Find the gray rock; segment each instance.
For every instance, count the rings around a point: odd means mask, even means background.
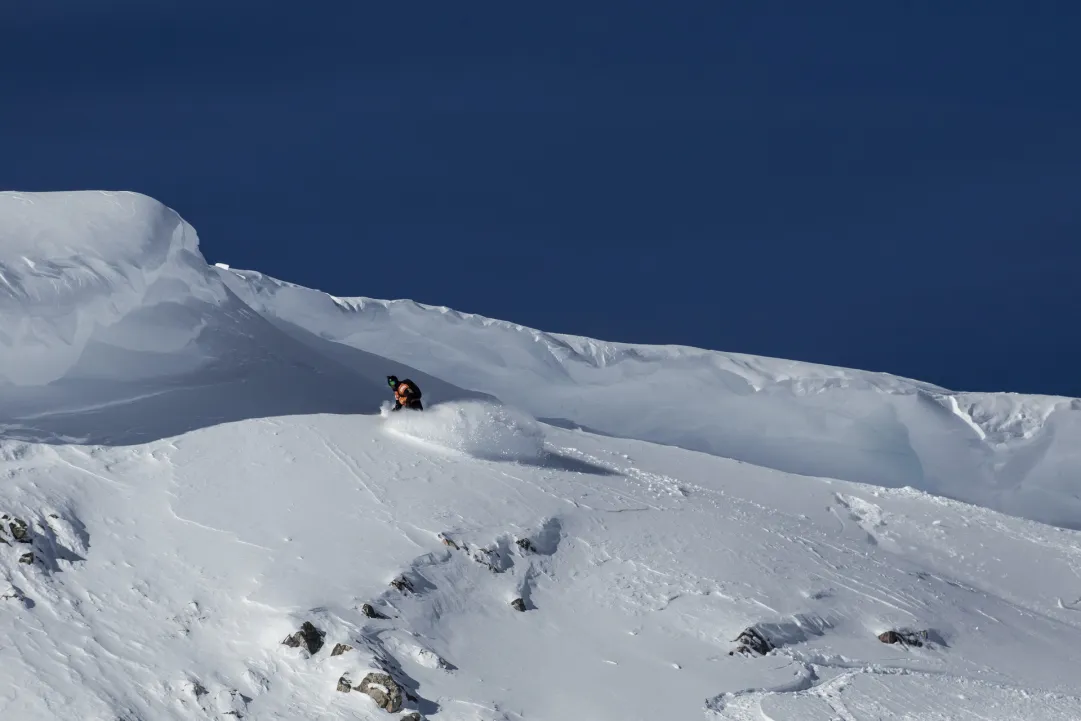
[[[24,564],[30,565],[34,563],[34,555],[31,551],[22,555],[19,559],[19,563]]]
[[[922,647],[927,636],[927,632],[923,631],[918,632],[889,630],[878,635],[878,640],[887,644],[900,644],[905,646]]]
[[[412,712],[401,717],[401,721],[425,721],[424,717],[418,712]]]
[[[347,675],[342,675],[338,681],[337,686],[337,691],[345,693],[349,693],[352,689],[352,685],[350,680]]]
[[[331,653],[332,658],[333,657],[341,655],[349,651],[354,650],[352,646],[345,644],[339,643],[336,644]]]
[[[379,707],[390,713],[397,713],[402,707],[403,696],[401,688],[388,674],[372,672],[363,679],[357,690],[370,696]]]
[[[23,543],[31,543],[32,540],[27,523],[21,519],[17,518],[13,518],[9,524],[10,531],[13,539],[18,542]]]
[[[323,639],[325,632],[321,631],[308,621],[305,621],[298,632],[286,638],[282,643],[289,647],[299,647],[304,646],[307,650],[309,654],[313,655],[321,649],[324,643]]]
[[[410,593],[415,590],[409,580],[403,576],[400,576],[391,581],[390,585],[404,594]]]
[[[524,600],[521,598],[516,598],[510,604],[513,609],[517,611],[522,612],[526,611],[526,606]]]
[[[748,627],[734,640],[739,644],[735,650],[730,652],[729,655],[733,655],[738,654],[746,656],[763,656],[774,650],[775,646],[757,629],[753,627]]]
[[[362,605],[361,612],[367,617],[373,619],[387,619],[387,616],[381,613],[370,604],[366,603]]]
[[[533,542],[528,538],[520,538],[516,540],[516,544],[523,552],[532,553],[537,553],[537,549]]]

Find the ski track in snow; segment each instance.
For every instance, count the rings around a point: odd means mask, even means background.
[[[192,227],[148,197],[122,193],[0,194],[0,570],[0,711],[7,719],[100,721],[314,718],[371,721],[416,712],[433,721],[630,720],[879,721],[883,719],[1081,719],[1081,532],[1076,486],[1081,460],[1081,400],[956,392],[893,376],[686,348],[635,346],[557,335],[412,302],[336,298],[252,273],[205,265]],[[380,414],[388,372],[417,380],[425,391],[425,413]],[[402,713],[389,715],[354,687],[370,672],[388,673],[404,692]],[[776,647],[763,656],[734,654],[738,634],[751,627]],[[325,642],[314,654],[281,643],[307,621]],[[922,646],[885,645],[875,637],[887,630],[914,634]],[[671,396],[676,381],[698,383],[701,402]]]

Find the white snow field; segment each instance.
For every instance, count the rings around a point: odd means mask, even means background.
[[[640,720],[824,721],[1081,720],[1081,533],[1079,404],[1073,399],[958,393],[887,375],[691,349],[620,345],[550,334],[410,302],[339,299],[248,272],[206,265],[191,226],[153,200],[130,193],[2,194],[0,214],[0,716],[19,720],[142,721],[204,719],[429,719],[433,721]],[[387,413],[390,373],[419,382],[427,411]],[[879,641],[890,630],[920,645]]]

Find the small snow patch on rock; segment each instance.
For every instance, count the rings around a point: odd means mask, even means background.
[[[403,699],[401,687],[387,674],[372,672],[365,676],[357,690],[370,696],[379,707],[390,713],[397,713],[401,708]]]

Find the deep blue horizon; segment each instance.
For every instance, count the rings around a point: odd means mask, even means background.
[[[1081,242],[1081,4],[970,3],[816,7],[795,1],[736,6],[692,1],[671,9],[640,2],[534,7],[421,5],[398,9],[355,3],[230,3],[115,0],[95,6],[57,0],[0,11],[0,58],[4,63],[0,188],[17,190],[118,189],[145,192],[180,212],[199,232],[205,257],[336,294],[412,299],[558,332],[626,342],[679,344],[890,372],[961,390],[997,390],[1081,396]]]

